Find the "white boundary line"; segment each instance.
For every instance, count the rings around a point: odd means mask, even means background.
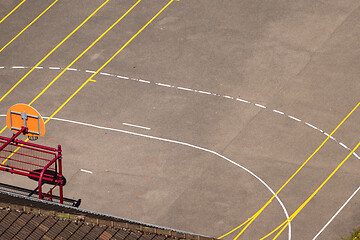
[[[355,191],[347,200],[340,208],[332,217],[324,226],[313,239],[314,240],[322,233],[325,229],[333,220],[342,210],[348,203],[356,194],[360,189],[360,185]]]
[[[147,135],[140,134],[122,130],[98,126],[90,124],[57,118],[52,118],[55,120],[63,121],[107,130],[116,131],[125,133],[159,140],[167,142],[176,143],[187,146],[191,147],[211,153],[216,155],[241,168],[256,178],[262,183],[271,191],[273,195],[275,194],[269,186],[262,180],[254,174],[249,170],[244,167],[214,151],[186,143],[180,142],[174,140],[159,138]],[[165,87],[174,88],[181,90],[189,91],[193,92],[200,93],[222,97],[233,100],[235,99],[238,101],[246,103],[252,103],[246,100],[229,96],[224,96],[217,94],[209,92],[187,88],[181,87],[176,87],[171,85],[160,83],[155,83],[156,85]],[[118,75],[107,73],[99,73],[106,76],[116,77],[123,79],[139,80]],[[307,126],[319,131],[324,134],[328,136],[324,131],[309,123],[308,122],[304,122]],[[348,150],[351,151],[346,145],[338,142],[335,138],[331,137],[331,139],[338,143],[339,145]],[[280,199],[276,196],[277,200],[283,208],[286,216],[288,216],[286,209],[283,205]],[[122,123],[125,125],[141,128],[145,129],[150,130],[149,128],[130,124]],[[12,66],[11,69],[19,69],[30,68],[25,66]],[[289,118],[301,123],[301,120],[290,115],[287,115]],[[357,192],[360,188],[360,186],[347,201],[344,206],[345,206]],[[254,105],[263,109],[266,109],[266,106],[254,103]],[[53,67],[48,67],[48,69],[53,70],[63,69],[65,68]],[[333,216],[328,223],[330,223],[342,209],[343,207]],[[291,239],[291,223],[289,223],[289,239]],[[286,115],[282,112],[274,109],[273,112],[283,115]],[[66,70],[73,71],[80,71],[82,70],[69,68]],[[318,234],[314,239],[325,229],[327,225],[324,226],[324,227]],[[353,155],[358,159],[360,158],[354,151]],[[88,70],[84,71],[88,73],[92,73],[95,71]],[[151,81],[141,80],[141,82],[151,83]],[[0,69],[5,69],[5,66],[0,66]],[[35,69],[44,69],[44,67],[38,67]],[[1,116],[7,116],[5,115],[0,115]]]
[[[242,169],[254,177],[259,181],[274,195],[275,195],[275,193],[269,185],[267,184],[259,177],[251,171],[243,166],[220,154],[212,150],[211,150],[201,147],[187,143],[179,141],[163,138],[132,132],[124,130],[106,127],[99,126],[91,124],[76,121],[58,118],[53,117],[52,120],[54,120],[71,123],[90,127],[106,130],[118,132],[146,138],[151,139],[157,140],[165,142],[177,144],[189,147],[203,151],[204,151],[217,156]],[[283,203],[277,195],[275,197],[284,211],[286,218],[289,218],[289,216],[286,208]],[[291,223],[289,223],[288,228],[288,239],[291,240]],[[44,119],[48,119],[48,117],[43,117]],[[1,116],[7,116],[5,115],[0,115]]]
[[[132,124],[126,123],[122,123],[123,125],[128,126],[139,128],[149,130],[151,130],[151,128],[146,127]]]
[[[92,174],[93,172],[88,170],[82,169],[80,169],[81,171],[87,173]]]
[[[211,95],[241,102],[249,104],[252,102],[239,98],[237,98],[226,95],[222,95],[214,93],[187,88],[178,86],[178,87],[167,84],[154,82],[155,85],[164,87],[173,88],[180,90],[203,94]],[[318,131],[328,137],[330,135],[325,132],[319,128],[307,122],[305,122],[291,115],[286,115],[285,113],[275,109],[272,112],[282,115],[286,116],[291,119],[297,122],[303,122],[307,126],[313,129]],[[141,79],[131,78],[124,76],[108,73],[100,72],[99,74],[112,77],[116,77],[122,79],[135,81],[149,84],[153,82]],[[0,66],[0,69],[4,69],[8,68],[13,69],[26,69],[31,67],[25,66],[11,66],[13,67]],[[51,66],[53,67],[44,67],[40,66],[35,69],[45,69],[54,70],[65,69],[58,67]],[[341,146],[351,152],[351,149],[347,147],[343,144],[340,144],[332,135],[330,138]],[[255,103],[254,105],[265,110],[268,107]],[[79,69],[69,68],[66,70],[73,71],[82,71]],[[96,71],[89,70],[85,70],[84,72],[93,74]],[[358,156],[354,151],[353,155],[360,160],[360,156]]]

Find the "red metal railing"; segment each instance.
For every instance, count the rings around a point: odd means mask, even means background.
[[[17,133],[11,138],[4,137],[0,136],[0,170],[16,174],[25,176],[38,181],[39,199],[47,199],[52,201],[52,194],[55,187],[59,187],[60,203],[63,203],[63,191],[64,179],[62,173],[62,155],[61,146],[59,145],[57,149],[41,145],[30,143],[16,139],[17,136],[22,132],[26,131],[26,127]],[[44,183],[52,184],[54,185],[44,196],[42,189]]]

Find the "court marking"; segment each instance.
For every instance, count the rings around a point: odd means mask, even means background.
[[[126,126],[134,127],[142,129],[151,130],[151,128],[138,125],[131,124],[127,123],[121,123]]]
[[[68,35],[54,48],[43,58],[33,67],[32,67],[30,71],[25,74],[7,93],[0,98],[0,102],[17,87],[33,70],[38,68],[39,65],[44,61],[58,48],[69,38],[79,29],[91,18],[104,6],[111,0],[107,0],[101,5],[89,16],[79,25]]]
[[[343,209],[357,193],[360,189],[360,186],[359,186],[346,201],[339,209],[330,219],[324,226],[317,234],[313,239],[314,240],[324,231],[327,227],[335,218]]]
[[[140,79],[119,75],[112,73],[98,72],[104,76],[115,77],[121,79],[135,81],[140,83],[153,84],[157,86],[165,86],[169,88],[174,88],[185,91],[190,92],[199,93],[200,90],[190,89],[192,88],[178,87],[169,84],[156,82],[152,82],[147,80]],[[328,137],[342,147],[350,152],[352,149],[348,147],[344,144],[338,141],[338,140],[321,129],[294,116],[286,114],[278,110],[275,109],[271,111],[280,115],[285,116],[297,122],[301,122],[305,125],[310,128],[318,131]],[[256,104],[246,100],[238,98],[233,97],[228,95],[224,95],[212,93],[211,95],[245,103],[250,104],[256,107]],[[41,66],[36,68],[38,70],[47,70],[45,69],[54,70],[64,70],[67,68],[55,67],[54,66],[48,67],[43,67]],[[9,68],[14,69],[28,69],[33,67],[25,66],[14,66],[8,67],[4,66],[0,66],[0,69],[5,69]],[[90,70],[84,70],[84,72],[92,74],[96,73],[96,71]],[[360,156],[354,152],[353,154],[356,158],[360,160]],[[81,72],[81,69],[74,69],[73,71]],[[94,79],[89,81],[95,81]],[[264,107],[268,109],[265,105]]]
[[[13,38],[3,47],[0,49],[0,53],[9,45],[24,32],[28,28],[34,23],[44,14],[57,2],[59,1],[57,0],[56,0],[48,7],[39,15],[29,24],[22,30]]]
[[[7,18],[15,11],[17,10],[15,9],[17,9],[27,0],[24,0],[19,4],[10,12],[3,18],[0,20],[0,24]]]
[[[352,114],[358,107],[359,107],[360,103],[360,101],[341,122],[336,127],[330,134],[321,144],[304,162],[279,189],[276,193],[275,195],[279,194],[282,190],[297,174],[311,159],[325,144],[330,138],[340,127]],[[239,233],[234,239],[235,240],[239,238],[242,234],[251,224],[262,212],[266,207],[270,204],[274,197],[271,197],[265,205],[251,217],[251,219]],[[234,230],[239,228],[244,224],[240,225],[229,232],[225,234],[220,237],[221,238],[227,235]],[[289,223],[288,218],[284,223],[288,222],[281,230],[280,233],[286,228],[291,221],[291,219]],[[351,151],[349,155],[351,155],[355,151],[358,146],[353,150]]]
[[[30,105],[32,104],[43,94],[63,75],[66,71],[78,71],[80,70],[73,68],[69,68],[76,62],[86,53],[99,41],[113,28],[126,16],[143,0],[139,0],[133,5],[119,18],[108,28],[94,41],[80,54],[62,71],[39,93],[29,104]],[[89,81],[94,81],[90,79],[93,77],[90,77]],[[0,133],[1,135],[1,130]]]
[[[93,174],[93,172],[88,170],[82,169],[80,169],[80,171],[91,174]]]
[[[274,233],[279,229],[281,230],[274,236],[273,240],[277,239],[277,238],[283,231],[301,211],[312,199],[321,189],[332,177],[349,158],[352,154],[360,145],[360,141],[359,141],[355,148],[350,152],[347,156],[333,171],[325,180],[310,196],[291,216],[280,225],[268,234],[259,240],[267,239],[266,238],[270,236]]]
[[[57,118],[54,117],[53,120],[58,121],[66,122],[94,128],[102,129],[103,130],[107,130],[111,131],[120,132],[124,131],[124,130],[117,129],[95,125],[87,123],[70,120],[67,119]],[[337,216],[350,201],[357,193],[359,190],[360,192],[360,185],[354,192],[338,210],[324,226],[317,234],[313,239],[314,240],[325,230],[328,226]],[[84,172],[89,172],[93,173],[94,172],[82,169],[80,170]],[[0,117],[6,117],[6,114],[0,114]],[[46,119],[49,117],[44,117],[42,118]],[[125,131],[125,133],[129,132],[127,131]],[[248,219],[248,220],[249,221],[251,218]],[[244,225],[246,223],[245,221]],[[213,150],[208,150],[211,151]]]
[[[240,168],[255,178],[261,183],[270,191],[273,196],[276,193],[272,189],[267,183],[254,173],[250,170],[238,163],[224,156],[219,153],[209,149],[188,143],[170,139],[143,134],[115,128],[106,127],[77,121],[59,118],[53,117],[52,120],[70,123],[99,129],[117,132],[146,138],[171,143],[182,145],[209,153],[219,157],[236,166]],[[274,196],[280,205],[283,210],[285,215],[288,219],[288,213],[286,208],[281,200],[278,196]],[[291,225],[289,225],[289,240],[291,239]],[[49,120],[50,117],[42,117],[45,119]],[[1,116],[7,116],[5,115],[0,115]]]
[[[122,47],[105,62],[102,66],[85,81],[69,98],[45,121],[45,124],[51,120],[70,100],[83,88],[92,80],[94,76],[95,76],[108,64],[129,44],[150,24],[168,7],[169,7],[172,2],[174,2],[174,0],[170,0],[160,11],[155,14],[155,16],[150,19],[142,28],[125,43]]]

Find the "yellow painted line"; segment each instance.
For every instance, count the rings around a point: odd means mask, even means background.
[[[9,16],[18,8],[27,0],[24,0],[19,4],[9,13],[2,19],[0,20],[0,24],[1,23]]]
[[[89,78],[66,100],[45,122],[46,125],[63,107],[89,82],[94,80],[92,78],[98,73],[114,58],[138,35],[144,30],[147,26],[171,4],[174,0],[172,0],[168,2],[168,4],[163,7],[153,18],[136,33],[133,37],[116,52],[108,61],[104,64]],[[6,163],[6,161],[13,155],[10,155],[7,159],[3,161],[2,165]],[[6,129],[6,127],[4,127],[0,133]],[[17,149],[13,152],[15,153],[18,149]],[[140,2],[141,0],[137,1]],[[28,140],[27,138],[26,141]]]
[[[70,100],[92,79],[97,74],[112,60],[130,43],[145,29],[148,25],[162,13],[174,0],[170,0],[156,15],[139,30],[135,35],[118,50],[114,55],[99,68],[96,72],[91,75],[91,77],[86,80],[70,97],[45,121],[45,124],[51,120]]]
[[[44,61],[58,48],[69,38],[81,27],[92,17],[104,6],[111,0],[107,0],[100,6],[89,16],[77,27],[64,39],[53,49],[42,59],[27,73],[7,92],[4,96],[0,98],[0,102],[11,92],[35,69]]]
[[[56,0],[47,8],[38,16],[29,24],[21,31],[12,39],[3,47],[0,49],[0,53],[9,45],[18,37],[28,28],[34,23],[45,13],[59,0]]]
[[[339,128],[350,116],[358,107],[359,107],[360,103],[360,101],[351,111],[340,123],[322,143],[310,156],[297,170],[282,186],[270,199],[263,207],[250,218],[251,219],[234,239],[234,240],[238,239],[241,235],[250,225],[262,212],[272,201],[281,191],[297,174],[309,161],[324,145],[329,139]],[[243,224],[242,224],[235,229],[237,229],[241,226],[245,225]],[[231,231],[226,234],[222,235],[224,236],[233,231]]]
[[[16,148],[5,160],[0,164],[3,165],[17,152],[21,147],[22,145],[23,147],[22,143],[21,146]],[[28,138],[25,140],[26,143],[29,139]]]
[[[79,55],[67,66],[41,91],[29,104],[30,105],[34,103],[47,89],[61,77],[67,70],[69,68],[77,61],[87,52],[101,39],[115,26],[129,13],[135,8],[135,6],[139,4],[142,0],[138,0],[133,6],[116,21],[104,32],[90,45]],[[1,131],[0,133],[1,135]]]
[[[232,230],[221,236],[216,239],[220,239],[230,234],[240,228],[252,219],[254,216],[253,216],[246,221]]]
[[[312,199],[320,190],[331,178],[350,157],[357,149],[360,145],[360,141],[356,146],[347,156],[334,170],[326,179],[311,195],[293,214],[282,224],[280,226],[284,225],[277,235],[273,238],[273,240],[277,239],[277,238],[283,231],[287,226],[301,211]]]
[[[97,81],[92,79],[88,81],[95,82]]]

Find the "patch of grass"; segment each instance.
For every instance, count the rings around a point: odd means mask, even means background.
[[[358,228],[353,230],[353,231],[349,237],[345,238],[341,238],[341,240],[360,240],[360,227]]]

